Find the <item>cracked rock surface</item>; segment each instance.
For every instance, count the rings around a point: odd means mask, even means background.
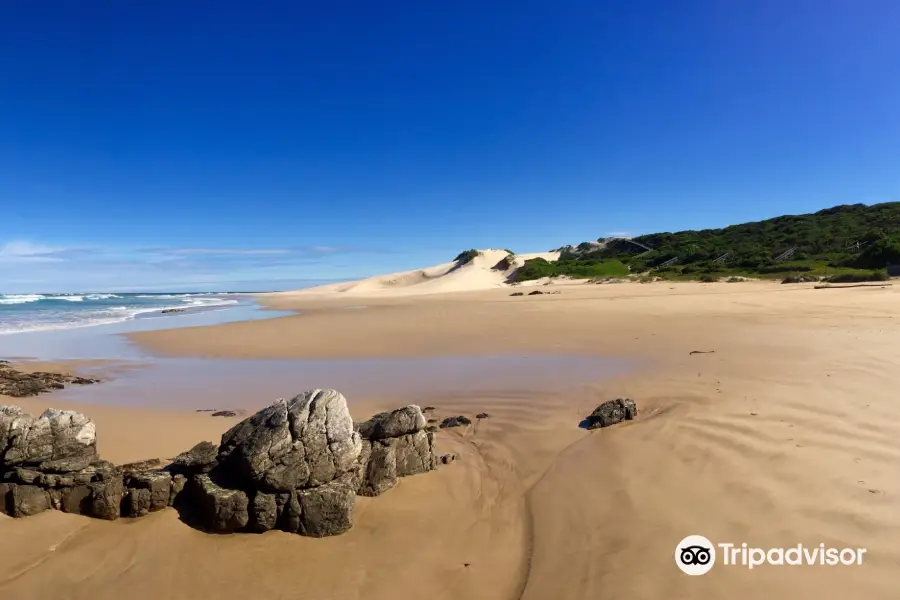
[[[219,465],[214,472],[225,471],[232,483],[241,486],[251,486],[265,491],[281,492],[318,486],[330,482],[352,469],[357,462],[362,447],[360,435],[354,429],[345,398],[335,390],[314,389],[299,395],[288,401],[282,399],[232,428],[223,435],[218,458]]]

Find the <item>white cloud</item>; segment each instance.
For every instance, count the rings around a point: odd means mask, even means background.
[[[26,241],[11,241],[0,245],[0,261],[5,262],[56,262],[62,259],[52,255],[59,253],[59,249],[33,243]]]
[[[341,248],[333,246],[321,245],[316,245],[309,248],[312,252],[321,253],[333,253],[340,252]]]
[[[204,248],[180,248],[176,249],[170,249],[158,250],[159,253],[179,255],[245,255],[249,256],[258,255],[282,255],[289,254],[291,251],[287,249],[226,249]]]

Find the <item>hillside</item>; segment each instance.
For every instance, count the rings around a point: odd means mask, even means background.
[[[633,238],[610,238],[562,248],[560,259],[554,263],[538,260],[528,261],[516,277],[520,280],[557,275],[577,277],[594,277],[598,271],[618,270],[622,264],[633,274],[648,273],[665,277],[692,277],[734,275],[779,276],[790,273],[809,273],[823,276],[838,275],[880,278],[882,274],[870,273],[900,263],[900,201],[869,206],[861,204],[837,206],[811,214],[785,216],[718,229],[649,234]]]

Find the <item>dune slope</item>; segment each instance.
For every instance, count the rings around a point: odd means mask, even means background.
[[[426,268],[372,277],[356,281],[339,283],[271,295],[278,297],[339,294],[343,296],[401,296],[482,290],[509,286],[509,278],[526,260],[539,257],[551,261],[559,259],[559,252],[536,253],[511,256],[506,250],[486,249],[479,251],[479,255],[466,264],[450,262]]]

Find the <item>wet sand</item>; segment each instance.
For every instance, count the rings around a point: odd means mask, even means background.
[[[189,597],[194,598],[395,598],[399,597],[572,599],[579,598],[896,598],[900,483],[900,415],[895,398],[900,382],[900,294],[895,288],[827,290],[766,284],[563,286],[559,295],[511,299],[506,290],[415,298],[344,300],[332,298],[277,299],[278,307],[303,310],[302,314],[252,323],[137,334],[132,338],[163,355],[288,359],[527,354],[594,355],[641,360],[638,370],[591,382],[547,375],[540,389],[530,389],[527,379],[486,390],[483,386],[422,396],[443,415],[488,411],[493,416],[467,429],[440,432],[437,450],[459,452],[462,459],[431,474],[413,477],[379,498],[358,500],[355,528],[345,535],[317,541],[286,534],[211,536],[187,528],[170,509],[140,520],[104,523],[52,512],[19,521],[0,519],[0,596],[37,598]],[[224,430],[229,423],[203,414],[106,405],[80,406],[97,420],[103,454],[113,460],[165,456]],[[860,567],[715,567],[706,577],[685,577],[673,563],[674,546],[687,534],[702,534],[717,542],[743,542],[762,547],[828,544],[869,549]],[[590,433],[577,425],[602,400],[620,395],[634,396],[641,410],[637,421]],[[355,419],[417,398],[419,392],[386,391],[351,405]],[[51,396],[28,400],[27,408],[77,402]],[[341,306],[362,304],[370,308],[346,311]]]

